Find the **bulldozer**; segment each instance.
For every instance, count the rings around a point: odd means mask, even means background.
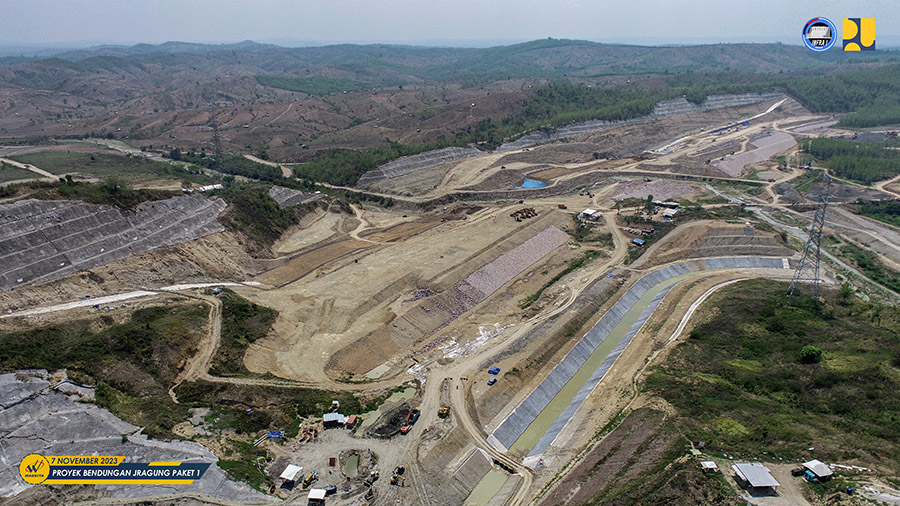
[[[450,406],[448,405],[444,405],[439,409],[437,414],[439,418],[446,418],[449,416],[450,412]]]

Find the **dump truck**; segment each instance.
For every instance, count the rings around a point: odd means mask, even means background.
[[[302,487],[305,488],[309,487],[310,485],[318,479],[318,471],[311,471],[305,476],[302,483]]]
[[[450,406],[448,405],[443,405],[438,411],[438,417],[441,418],[446,418],[449,416],[450,412]]]

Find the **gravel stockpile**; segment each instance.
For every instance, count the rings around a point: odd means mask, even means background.
[[[269,191],[269,196],[278,203],[280,207],[284,208],[317,200],[323,197],[325,195],[299,191],[279,186],[273,186]]]

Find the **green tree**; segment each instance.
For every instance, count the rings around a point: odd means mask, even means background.
[[[800,355],[802,363],[812,364],[820,362],[822,360],[823,352],[820,348],[812,345],[805,345],[801,350]]]

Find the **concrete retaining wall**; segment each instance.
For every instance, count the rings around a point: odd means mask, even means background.
[[[690,261],[665,267],[649,273],[637,280],[627,292],[614,304],[561,361],[529,396],[525,398],[493,432],[491,439],[499,443],[504,451],[510,447],[561,390],[640,298],[654,286],[680,275],[701,270],[729,268],[784,268],[783,258],[730,257]],[[575,411],[606,373],[618,356],[637,333],[669,290],[664,290],[642,313],[637,322],[630,327],[621,341],[576,395],[530,453],[532,455],[542,452],[571,418]]]

